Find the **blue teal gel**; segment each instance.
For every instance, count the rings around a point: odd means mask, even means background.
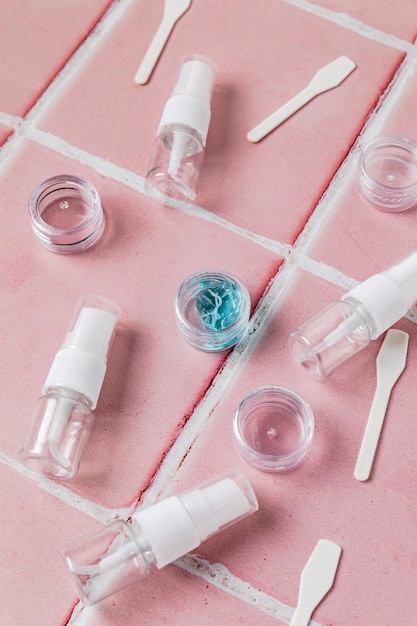
[[[199,292],[196,299],[196,307],[202,323],[207,330],[221,330],[230,326],[238,320],[241,310],[241,294],[237,285],[227,280],[221,282],[215,281],[203,281]]]

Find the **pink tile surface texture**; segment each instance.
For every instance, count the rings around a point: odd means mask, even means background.
[[[0,179],[3,216],[0,255],[1,364],[0,484],[4,498],[1,510],[0,626],[96,626],[260,624],[289,624],[297,602],[300,573],[319,538],[335,541],[343,550],[334,586],[312,616],[314,626],[410,626],[416,622],[417,529],[415,422],[416,315],[414,309],[396,325],[411,335],[407,367],[393,391],[370,481],[358,483],[352,473],[375,389],[375,361],[381,338],[322,382],[312,379],[290,359],[286,337],[292,329],[361,280],[392,265],[415,249],[415,209],[396,214],[378,212],[359,196],[355,181],[359,153],[367,141],[385,133],[417,139],[416,6],[412,0],[377,3],[339,0],[242,0],[238,12],[232,0],[193,0],[189,10],[177,23],[146,87],[135,85],[133,78],[161,18],[164,2],[158,0],[0,2],[0,20],[8,25],[0,37]],[[119,517],[128,520],[134,511],[234,467],[246,473],[260,501],[257,513],[205,542],[193,552],[95,606],[84,607],[67,577],[59,551],[68,543]],[[24,467],[18,453],[50,365],[63,339],[78,298],[91,293],[111,298],[122,310],[91,435],[78,474],[70,481],[53,481]],[[201,183],[195,203],[166,208],[144,195],[144,180],[160,116],[183,57],[191,52],[211,56],[217,67],[211,122]],[[233,448],[232,416],[244,394],[263,385],[281,385],[299,392],[313,408],[316,428],[311,451],[302,466],[283,474],[259,472],[244,462]],[[210,354],[189,346],[176,331],[173,302],[180,282],[194,272],[208,268],[229,271],[247,285],[252,305],[248,334],[230,351]],[[99,191],[107,223],[101,240],[86,253],[62,255],[44,249],[33,235],[27,209],[29,195],[41,181],[60,173],[86,177]],[[247,142],[246,132],[303,88],[320,67],[342,55],[351,57],[358,67],[338,88],[317,97],[257,145]]]

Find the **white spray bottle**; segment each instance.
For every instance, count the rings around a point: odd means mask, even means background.
[[[80,300],[66,337],[52,364],[43,388],[43,395],[37,403],[31,424],[19,454],[23,463],[31,469],[54,478],[72,478],[76,473],[94,421],[93,411],[96,406],[106,371],[107,359],[116,324],[120,315],[120,310],[112,301],[96,296],[87,296]]]
[[[323,379],[328,376],[337,368],[368,345],[370,341],[377,338],[406,314],[417,300],[417,253],[416,251],[402,261],[388,269],[367,279],[344,295],[341,300],[332,303],[319,313],[290,333],[289,337],[290,349],[296,361],[316,378]]]

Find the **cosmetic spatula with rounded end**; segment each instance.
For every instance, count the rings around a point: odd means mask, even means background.
[[[254,143],[258,142],[316,96],[326,91],[333,89],[342,83],[357,66],[349,57],[341,56],[332,62],[321,68],[315,75],[309,84],[303,90],[254,128],[247,135],[247,139]]]
[[[171,32],[175,24],[182,15],[187,11],[191,4],[191,0],[165,0],[163,16],[162,20],[136,74],[134,79],[137,84],[146,84],[162,51]]]
[[[409,334],[398,329],[389,329],[376,359],[377,369],[377,385],[367,424],[361,446],[354,473],[355,478],[360,481],[365,481],[369,478],[385,415],[392,389],[405,368],[407,355]]]
[[[299,595],[297,607],[289,626],[308,626],[312,614],[314,610],[331,588],[333,584],[341,553],[341,547],[332,541],[326,540],[320,540],[317,544],[314,550],[304,568],[301,575]]]

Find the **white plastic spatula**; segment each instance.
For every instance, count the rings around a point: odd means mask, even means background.
[[[173,28],[178,19],[187,11],[191,4],[191,0],[165,0],[164,11],[162,20],[137,72],[134,79],[137,84],[146,84]]]
[[[356,68],[356,64],[349,58],[345,56],[341,56],[334,61],[320,69],[315,75],[307,87],[271,115],[250,131],[247,135],[248,140],[254,143],[258,142],[307,103],[315,97],[320,94],[336,87]]]
[[[313,611],[332,587],[341,553],[341,547],[329,540],[320,540],[317,544],[314,550],[306,564],[301,574],[300,587],[297,607],[289,626],[308,626]]]
[[[377,369],[377,385],[355,469],[354,475],[357,480],[364,481],[369,478],[387,407],[392,389],[403,371],[406,363],[409,336],[406,332],[396,329],[389,329],[376,359]]]

